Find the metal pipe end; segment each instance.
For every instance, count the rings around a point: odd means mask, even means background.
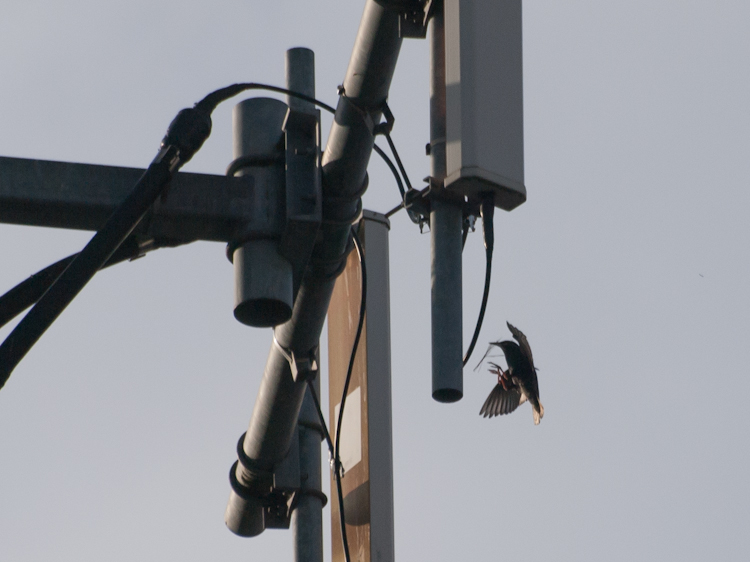
[[[443,388],[433,391],[432,395],[433,399],[439,402],[444,403],[452,403],[461,400],[463,396],[463,392],[457,389],[451,388]]]
[[[292,317],[293,295],[293,273],[291,264],[278,254],[277,245],[274,241],[264,240],[253,240],[235,250],[233,263],[235,271],[235,301],[234,316],[241,323],[255,327],[272,327],[288,321]]]

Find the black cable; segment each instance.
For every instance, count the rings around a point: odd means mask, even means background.
[[[402,204],[396,207],[387,213],[385,217],[389,217],[396,213],[401,208],[405,208],[412,222],[421,226],[422,220],[419,213],[409,207],[407,202],[408,196],[413,195],[418,192],[413,187],[409,179],[408,175],[396,148],[395,144],[391,138],[389,130],[385,129],[382,134],[385,136],[391,151],[407,186],[406,194],[399,182],[399,185],[402,197]]]
[[[216,91],[205,98],[201,102],[207,107],[214,107],[224,99],[235,95],[243,91],[255,89],[261,89],[283,94],[303,100],[313,104],[330,113],[335,115],[336,109],[329,105],[315,98],[284,88],[261,83],[238,83]],[[374,144],[373,149],[381,158],[386,164],[394,175],[403,201],[405,194],[405,190],[401,178],[396,167],[388,156],[378,145]],[[411,185],[397,151],[389,133],[385,132],[384,135],[397,162],[409,190],[412,189]],[[397,208],[391,214],[396,212]],[[215,102],[218,98],[219,102]]]
[[[323,431],[325,440],[328,446],[331,461],[333,461],[335,457],[335,449],[323,414],[318,396],[313,384],[312,378],[307,380],[308,387],[312,397]]]
[[[405,192],[401,178],[394,164],[381,148],[377,144],[373,144],[373,148],[378,155],[383,159],[390,169],[396,180],[398,188],[400,192],[402,200],[402,204],[398,208],[403,207],[403,200],[405,196]]]
[[[358,327],[355,337],[345,380],[337,424],[335,446],[332,440],[312,380],[307,381],[309,390],[313,399],[329,450],[333,465],[336,482],[340,516],[342,542],[346,561],[350,562],[350,556],[346,531],[343,496],[341,481],[341,467],[339,450],[341,429],[345,404],[356,355],[363,328],[366,309],[367,278],[365,258],[361,243],[353,226],[351,233],[358,253],[362,278],[361,293]]]
[[[29,307],[38,301],[52,284],[59,277],[79,253],[75,253],[52,264],[32,275],[5,293],[0,299],[0,328],[6,324]]]
[[[136,184],[133,190],[108,220],[104,226],[72,261],[14,329],[0,346],[0,389],[4,386],[13,370],[44,333],[130,234],[157,199],[165,195],[173,176],[201,147],[211,132],[211,113],[218,103],[240,91],[236,86],[215,91],[190,108],[181,110],[170,124],[157,155]]]
[[[407,174],[396,148],[389,133],[387,131],[383,133],[387,141],[398,166],[401,173],[403,177],[409,191],[413,190],[413,188]]]
[[[486,193],[482,200],[480,210],[482,221],[483,235],[486,254],[486,266],[485,281],[482,302],[475,330],[469,347],[463,359],[463,366],[466,365],[474,349],[480,333],[487,305],[490,287],[492,257],[494,246],[494,226],[493,222],[494,210],[494,196]]]
[[[137,184],[134,190],[118,208],[105,225],[73,260],[33,307],[19,323],[0,346],[0,387],[4,386],[12,371],[49,327],[110,257],[143,217],[156,199],[161,196],[180,163],[180,147],[170,144],[164,146]]]
[[[313,104],[333,114],[336,112],[335,108],[309,96],[284,88],[261,83],[237,83],[215,91],[208,95],[195,106],[199,106],[203,109],[213,111],[218,104],[242,92],[255,89],[266,90],[290,96]]]
[[[362,280],[359,319],[343,389],[341,403],[336,428],[336,443],[332,442],[318,398],[312,382],[308,379],[308,387],[311,393],[331,456],[336,483],[340,517],[342,541],[346,561],[350,562],[350,555],[347,537],[342,486],[341,483],[340,438],[344,410],[355,359],[364,324],[366,305],[367,279],[365,258],[361,243],[353,226],[351,231],[355,246],[359,257]]]
[[[363,329],[366,310],[367,276],[364,251],[354,226],[350,231],[359,257],[362,280],[361,289],[361,296],[358,325],[355,337],[345,380],[336,428],[335,457],[336,480],[339,505],[342,540],[346,561],[350,562],[350,556],[346,531],[343,494],[341,480],[340,447],[341,430],[346,399],[350,383],[357,350]]]
[[[316,392],[312,380],[308,379],[307,384],[315,405],[318,416],[323,429],[325,439],[328,446],[330,458],[336,481],[341,525],[342,541],[346,562],[350,562],[350,557],[346,532],[345,523],[344,507],[342,495],[340,460],[336,455],[335,448],[330,436],[322,409]]]
[[[291,96],[311,103],[330,113],[335,115],[337,109],[315,98],[283,88],[260,83],[246,83],[244,84],[236,84],[223,89],[232,92],[240,93],[239,92],[252,89],[262,89]],[[401,178],[395,166],[391,160],[383,150],[378,145],[374,144],[373,149],[381,158],[386,164],[392,172],[397,183],[400,192],[403,200],[405,192]],[[408,187],[411,189],[411,185],[389,134],[387,132],[385,135],[392,151],[401,169]]]
[[[239,83],[216,91],[205,98],[202,102],[208,107],[215,107],[215,100],[220,98],[223,102],[223,96],[232,96],[243,91],[254,89],[262,89],[295,97],[313,104],[335,115],[336,109],[318,99],[283,88],[261,83]],[[373,144],[373,149],[381,158],[389,168],[394,176],[402,199],[402,204],[390,212],[389,216],[404,206],[403,202],[406,192],[401,177],[403,177],[409,191],[413,189],[397,150],[388,132],[383,132],[400,170],[401,174],[388,156],[377,144]]]
[[[0,389],[4,386],[13,370],[43,334],[130,234],[156,200],[165,193],[173,176],[200,148],[211,133],[211,114],[218,104],[244,91],[252,89],[264,89],[277,92],[308,101],[335,113],[333,108],[308,96],[282,88],[256,83],[241,83],[219,89],[209,94],[191,108],[181,110],[170,125],[159,152],[125,201],[118,207],[102,229],[95,235],[79,254],[67,264],[62,272],[0,346]]]
[[[60,260],[33,274],[0,297],[0,327],[5,325],[18,315],[38,301],[55,281],[79,254],[75,253]],[[115,265],[124,261],[133,260],[144,255],[148,252],[166,246],[175,246],[181,243],[174,242],[164,243],[160,241],[148,240],[148,244],[139,243],[135,236],[130,236],[117,250],[102,267],[102,269]]]
[[[164,195],[173,176],[181,166],[191,158],[210,134],[211,126],[210,114],[195,108],[180,111],[169,127],[158,154],[136,184],[133,190],[107,221],[103,228],[94,236],[7,337],[0,347],[0,388],[4,385],[13,370],[43,334],[130,234],[157,199]]]
[[[19,314],[37,302],[75,259],[79,256],[79,252],[56,262],[38,272],[17,285],[0,298],[0,327],[4,326]],[[265,89],[298,98],[315,104],[328,111],[335,113],[334,108],[320,101],[305,95],[287,89],[259,83],[248,83],[246,84],[237,84],[215,91],[196,104],[196,108],[210,114],[220,102],[235,94],[248,89]],[[106,267],[138,256],[130,253],[130,247],[123,254],[118,250],[102,267]],[[122,245],[128,245],[126,240]]]
[[[130,234],[156,200],[165,195],[172,177],[200,148],[211,133],[211,114],[218,104],[246,90],[263,89],[285,94],[314,104],[334,114],[334,108],[314,98],[287,89],[259,83],[238,83],[215,91],[207,95],[192,108],[181,110],[170,125],[157,155],[124,202],[117,208],[105,225],[71,261],[60,275],[19,323],[0,346],[0,389],[4,386],[13,370],[37,341]],[[386,135],[399,165],[405,175],[403,166],[388,135]],[[407,185],[411,189],[409,179],[404,175]]]

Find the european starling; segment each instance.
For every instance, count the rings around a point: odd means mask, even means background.
[[[491,367],[490,372],[498,374],[498,383],[487,398],[480,412],[483,417],[490,417],[512,413],[519,405],[528,400],[533,408],[534,424],[539,424],[544,412],[543,406],[539,400],[538,382],[532,354],[527,338],[520,330],[507,323],[509,329],[517,342],[509,341],[494,342],[490,344],[501,348],[505,356],[508,367],[505,371],[495,363],[490,363]]]

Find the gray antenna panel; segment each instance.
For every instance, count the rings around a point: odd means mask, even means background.
[[[522,0],[445,0],[446,102],[446,143],[447,173],[445,187],[471,197],[487,191],[495,192],[495,205],[506,210],[511,210],[526,200],[524,181],[522,55]]]

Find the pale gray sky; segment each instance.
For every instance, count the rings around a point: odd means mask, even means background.
[[[525,166],[528,202],[511,213],[498,213],[493,289],[481,343],[507,337],[506,319],[528,335],[538,367],[545,419],[535,428],[528,405],[502,419],[482,420],[477,411],[494,383],[491,374],[466,370],[464,399],[455,405],[436,404],[430,397],[429,300],[429,241],[400,213],[391,221],[391,262],[396,558],[444,561],[463,559],[591,561],[662,560],[747,560],[750,555],[749,377],[750,287],[750,105],[750,4],[737,0],[635,0],[625,3],[536,1],[524,3]],[[291,533],[271,530],[254,539],[238,539],[223,524],[236,439],[247,428],[271,338],[270,331],[245,328],[232,318],[232,271],[220,244],[201,243],[153,254],[98,274],[24,360],[0,395],[0,560],[291,560]],[[174,113],[219,87],[242,80],[284,84],[284,50],[303,45],[316,51],[318,98],[335,105],[364,3],[349,0],[172,2],[16,1],[3,8],[0,26],[0,155],[146,167]],[[405,41],[389,100],[396,119],[394,137],[414,182],[428,174],[428,70],[426,41]],[[81,248],[92,234],[0,225],[0,291],[5,291],[34,271]],[[215,112],[213,136],[185,170],[222,174],[232,155],[228,102]],[[484,264],[480,234],[473,234],[464,253],[465,343],[471,335],[481,295]],[[384,212],[399,200],[385,165],[373,158],[365,207]]]

